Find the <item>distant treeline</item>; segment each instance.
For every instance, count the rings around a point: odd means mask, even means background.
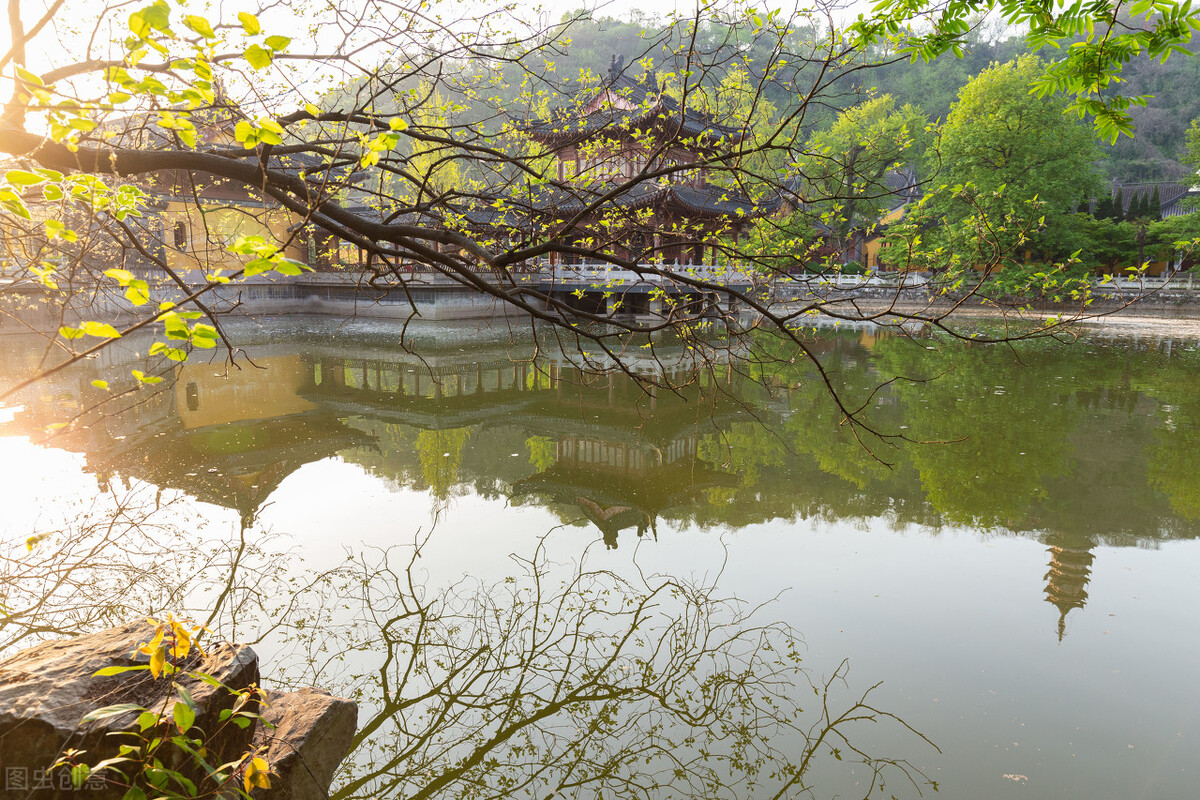
[[[1163,63],[1148,59],[1133,59],[1122,68],[1122,92],[1128,95],[1152,95],[1145,107],[1132,109],[1137,136],[1122,136],[1114,146],[1104,142],[1101,169],[1107,177],[1124,183],[1183,179],[1194,171],[1183,163],[1186,128],[1200,116],[1200,59],[1175,56]],[[839,109],[847,108],[877,94],[892,94],[898,106],[910,103],[920,107],[931,120],[944,120],[961,87],[990,64],[1008,61],[1027,51],[1024,39],[982,24],[975,29],[960,58],[947,55],[927,63],[890,58],[885,51],[866,51],[858,64],[871,64],[870,68],[850,70],[825,98],[822,111],[811,108],[805,122],[814,128],[828,127]],[[572,22],[568,34],[571,41],[558,65],[561,74],[573,74],[584,69],[603,75],[614,53],[632,60],[644,56],[652,57],[657,68],[672,69],[673,55],[669,47],[653,46],[664,29],[661,23],[636,17],[624,20],[607,17],[593,17]],[[756,57],[752,22],[731,19],[726,25],[711,24],[703,28],[698,46],[709,53],[721,48],[735,49],[750,57],[750,69],[767,62],[766,52]],[[763,93],[783,114],[799,102],[798,89],[804,86],[804,65],[798,62],[795,71]],[[799,52],[801,39],[814,36],[816,31],[801,29],[795,32]],[[1054,60],[1055,51],[1040,52],[1043,59]],[[1200,50],[1199,43],[1192,45],[1193,52]]]

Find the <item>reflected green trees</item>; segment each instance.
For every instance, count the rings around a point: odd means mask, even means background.
[[[894,384],[910,438],[933,445],[906,448],[907,458],[917,472],[929,502],[948,523],[978,527],[1020,529],[1035,501],[1046,498],[1048,479],[1062,475],[1069,467],[1069,439],[1046,432],[1065,433],[1077,426],[1077,405],[1053,395],[1055,385],[1045,386],[1046,372],[1050,367],[1035,347],[1024,348],[1020,354],[992,348],[927,344],[928,340],[886,340],[877,349],[879,369],[887,374],[920,377],[926,380],[899,380]]]
[[[56,434],[54,444],[83,454],[102,484],[116,474],[178,489],[251,516],[283,479],[306,463],[337,455],[393,482],[447,500],[461,491],[539,503],[569,522],[582,522],[617,506],[682,525],[742,527],[760,521],[818,514],[833,519],[890,516],[896,524],[946,524],[1024,532],[1083,530],[1115,541],[1193,535],[1200,508],[1193,482],[1200,401],[1190,388],[1199,357],[1195,345],[1094,340],[1069,346],[1046,341],[996,348],[859,332],[821,335],[810,345],[828,358],[830,378],[849,406],[864,405],[880,438],[856,438],[827,398],[827,387],[801,358],[791,362],[777,353],[757,364],[707,365],[674,392],[649,393],[626,375],[592,375],[564,358],[531,358],[509,345],[490,352],[464,349],[416,359],[300,342],[276,345],[260,358],[267,369],[223,377],[191,364],[180,368],[175,382],[119,413],[97,413]],[[35,434],[90,405],[89,374],[71,374],[17,414],[10,428]],[[270,387],[270,403],[264,403],[257,382]]]
[[[1188,343],[1093,341],[1068,346],[1043,340],[1000,349],[852,331],[822,335],[811,342],[832,364],[829,376],[849,406],[864,404],[883,439],[856,439],[827,398],[827,387],[810,366],[772,350],[761,361],[699,368],[678,392],[649,393],[624,374],[592,375],[565,359],[529,359],[520,348],[458,350],[411,359],[310,343],[279,343],[261,357],[265,369],[225,377],[192,365],[181,367],[174,384],[132,403],[126,414],[96,413],[55,435],[55,444],[83,453],[102,484],[115,474],[173,488],[250,515],[285,477],[308,462],[337,455],[393,482],[446,500],[463,491],[542,504],[572,523],[619,505],[679,524],[737,528],[774,518],[820,515],[833,519],[890,516],[896,524],[951,524],[1037,534],[1045,530],[1086,530],[1108,539],[1193,535],[1200,504],[1193,485],[1200,400],[1191,389],[1200,354]],[[90,404],[89,374],[71,374],[17,414],[11,428],[35,434]]]
[[[352,340],[275,342],[260,352],[261,369],[224,377],[192,363],[179,368],[175,380],[120,414],[97,413],[54,435],[56,445],[80,452],[100,482],[135,478],[237,510],[246,524],[286,477],[312,461],[337,456],[401,488],[430,493],[434,515],[465,494],[545,508],[565,524],[589,529],[609,546],[659,531],[660,526],[738,529],[776,519],[820,518],[877,524],[968,527],[1030,536],[1064,552],[1196,536],[1200,529],[1200,496],[1191,477],[1200,465],[1200,399],[1190,390],[1200,357],[1194,343],[1089,339],[1069,346],[1046,340],[1001,348],[946,343],[926,336],[885,336],[870,330],[814,334],[808,346],[822,354],[829,378],[849,406],[864,406],[879,437],[857,440],[828,400],[824,380],[802,359],[789,359],[781,341],[764,341],[761,361],[709,364],[697,369],[667,345],[655,345],[657,368],[673,369],[674,392],[651,392],[625,374],[592,374],[566,356],[517,342],[426,350],[420,359]],[[11,428],[35,434],[90,404],[90,373],[64,375],[16,415]],[[1078,595],[1061,590],[1051,602]],[[1067,584],[1048,574],[1047,586]]]

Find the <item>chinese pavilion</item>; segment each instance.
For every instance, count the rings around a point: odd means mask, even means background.
[[[714,265],[718,260],[718,238],[735,239],[755,215],[772,210],[777,203],[758,204],[736,189],[709,182],[711,158],[738,146],[746,137],[746,129],[720,124],[706,114],[682,105],[659,87],[650,71],[636,80],[623,73],[623,59],[615,58],[599,88],[570,107],[554,112],[548,120],[527,123],[523,128],[531,138],[545,145],[557,159],[557,172],[551,188],[531,196],[530,205],[549,236],[561,236],[566,245],[644,264],[681,265]],[[579,255],[555,254],[551,263],[578,263]]]

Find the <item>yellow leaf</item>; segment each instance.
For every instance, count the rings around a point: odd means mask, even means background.
[[[247,34],[252,35],[258,35],[261,31],[261,26],[258,20],[254,15],[247,12],[239,12],[237,16]]]
[[[165,667],[168,648],[164,643],[157,648],[151,657],[149,666],[151,674],[155,678],[159,678]],[[161,640],[161,631],[159,637]]]
[[[178,659],[185,658],[189,653],[191,646],[191,634],[184,626],[173,623],[172,627],[175,637],[175,643],[172,649],[173,655]]]
[[[244,788],[248,792],[254,788],[270,789],[270,775],[270,766],[266,760],[260,757],[254,757],[246,767],[244,777]]]
[[[149,655],[157,651],[160,646],[165,635],[165,630],[159,627],[154,638],[149,642],[142,645],[138,648],[138,652]],[[147,620],[152,624],[158,625],[152,620]]]
[[[94,321],[85,321],[80,324],[79,329],[86,335],[102,338],[119,338],[121,335],[111,324]]]
[[[272,56],[271,52],[263,48],[259,44],[254,44],[245,50],[243,55],[252,68],[257,70],[262,69],[270,65],[272,61]]]

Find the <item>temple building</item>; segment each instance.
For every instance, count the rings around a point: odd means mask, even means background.
[[[564,245],[579,247],[580,253],[552,253],[551,265],[581,263],[589,251],[636,263],[666,266],[715,266],[725,261],[718,240],[734,241],[755,216],[772,211],[779,199],[758,203],[734,188],[709,181],[724,175],[708,168],[714,156],[728,153],[744,141],[748,129],[721,124],[703,112],[682,105],[662,88],[651,71],[635,79],[625,73],[623,59],[615,58],[602,85],[544,119],[523,124],[527,136],[544,146],[557,161],[551,187],[530,195],[529,208],[547,235],[562,237]]]

